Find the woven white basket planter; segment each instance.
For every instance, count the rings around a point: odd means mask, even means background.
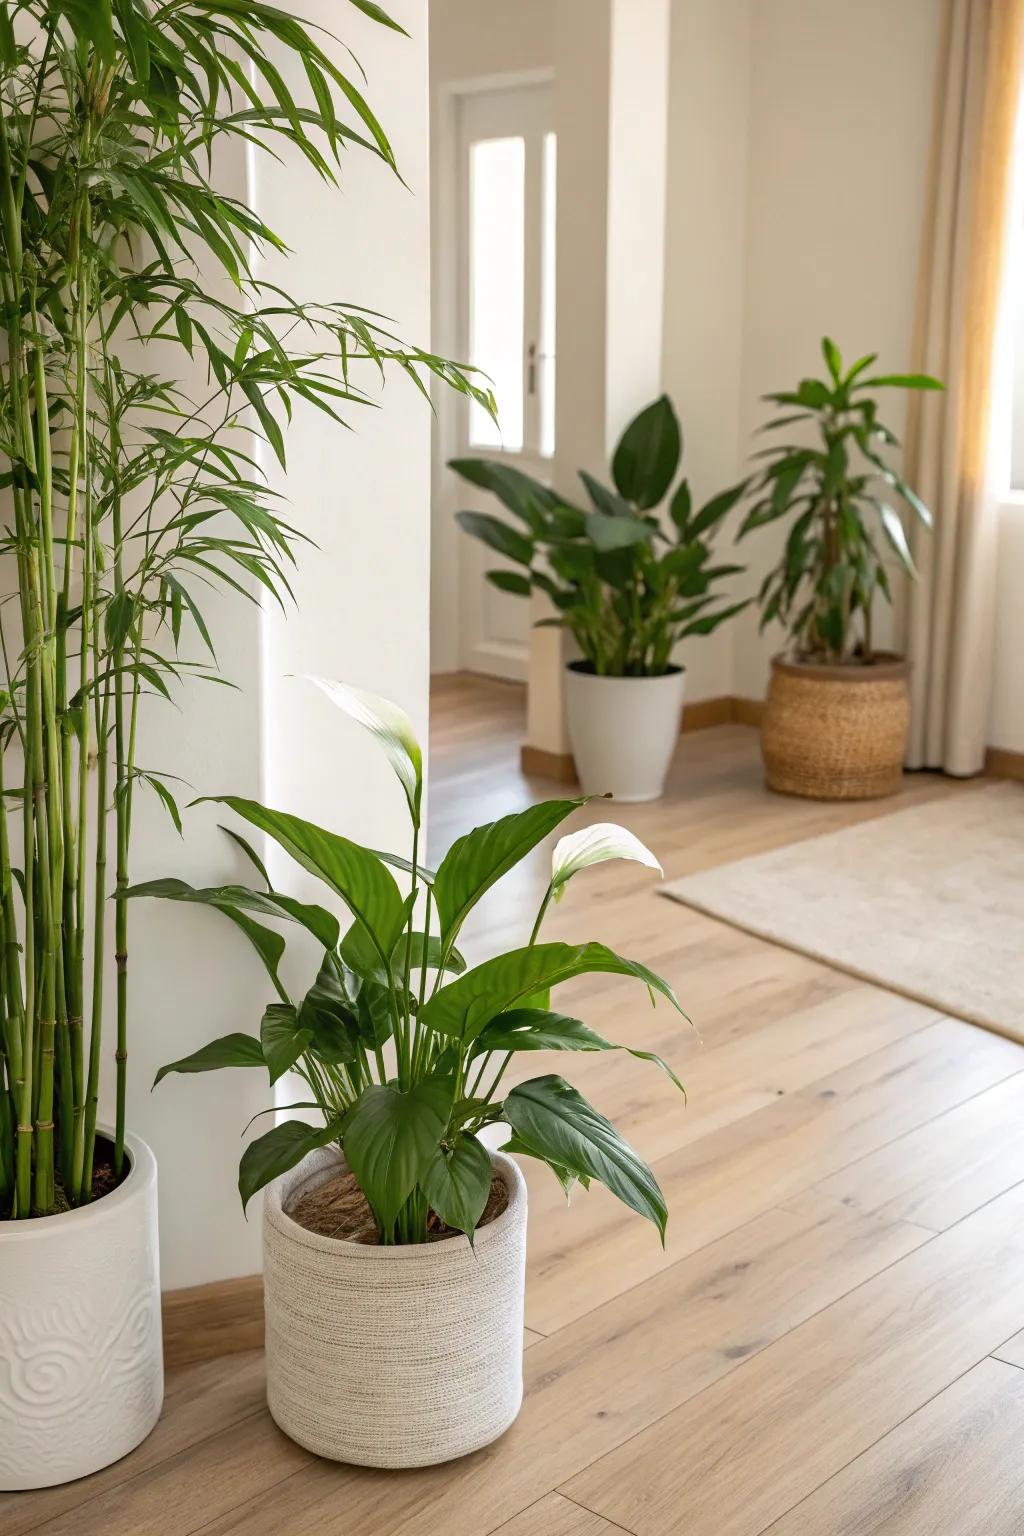
[[[0,1223],[0,1492],[48,1487],[96,1472],[131,1452],[152,1430],[162,1407],[163,1379],[158,1247],[156,1162],[145,1142],[130,1136],[125,1139],[131,1167],[121,1186],[95,1203],[57,1216]]]
[[[344,1165],[337,1149],[319,1149],[267,1189],[264,1202],[264,1265],[268,1407],[278,1426],[301,1446],[330,1459],[383,1468],[405,1468],[443,1462],[470,1453],[495,1440],[513,1423],[521,1404],[527,1199],[525,1181],[515,1162],[493,1153],[494,1169],[506,1182],[510,1199],[502,1215],[476,1232],[474,1250],[462,1235],[428,1244],[382,1247],[335,1240],[309,1232],[291,1219],[282,1208],[300,1192],[323,1183]]]

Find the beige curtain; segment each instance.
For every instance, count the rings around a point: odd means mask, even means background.
[[[1024,58],[1024,0],[945,0],[946,17],[939,69],[933,154],[925,220],[914,365],[945,381],[944,394],[912,397],[907,436],[906,476],[935,514],[934,533],[916,529],[914,550],[922,578],[908,591],[905,644],[911,663],[912,715],[908,765],[970,775],[983,768],[991,677],[998,506],[988,481],[995,345],[1013,185],[1014,146]]]

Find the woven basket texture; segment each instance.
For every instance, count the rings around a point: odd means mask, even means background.
[[[508,1186],[509,1201],[504,1213],[476,1233],[475,1250],[462,1235],[424,1245],[370,1246],[331,1239],[305,1230],[284,1212],[294,1198],[336,1174],[343,1162],[336,1148],[319,1149],[267,1189],[264,1204],[264,1263],[268,1407],[277,1425],[294,1440],[317,1455],[344,1462],[391,1469],[428,1465],[462,1456],[492,1442],[512,1424],[521,1406],[527,1199],[523,1176],[511,1159],[492,1153],[495,1170]]]
[[[773,661],[770,689],[762,724],[761,743],[768,787],[781,793],[825,800],[864,799],[889,796],[900,788],[909,720],[909,700],[906,666],[883,665],[873,678],[871,668],[855,668],[843,677],[836,668],[798,667]]]

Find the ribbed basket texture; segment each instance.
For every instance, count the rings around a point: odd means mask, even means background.
[[[889,796],[900,788],[909,721],[908,666],[894,657],[873,667],[814,667],[773,660],[769,695],[762,723],[761,742],[768,786],[780,793],[827,800],[864,799]]]
[[[264,1263],[268,1408],[279,1427],[295,1441],[318,1455],[345,1462],[390,1469],[428,1465],[462,1456],[492,1442],[512,1424],[521,1406],[527,1199],[523,1176],[511,1159],[492,1153],[495,1169],[509,1189],[509,1204],[497,1219],[477,1231],[474,1250],[462,1235],[424,1245],[370,1246],[319,1236],[294,1223],[284,1209],[297,1195],[324,1182],[345,1165],[336,1148],[318,1150],[267,1189],[264,1205]]]

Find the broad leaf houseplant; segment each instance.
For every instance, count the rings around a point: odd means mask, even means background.
[[[451,467],[467,481],[496,495],[514,521],[471,510],[456,514],[462,527],[510,563],[486,573],[498,589],[525,597],[539,591],[549,599],[555,614],[539,622],[566,629],[580,654],[567,663],[565,679],[569,730],[578,776],[584,790],[635,802],[659,797],[680,727],[686,672],[677,657],[680,644],[711,633],[747,605],[723,600],[723,589],[742,566],[713,564],[712,540],[746,488],[736,485],[695,508],[686,478],[674,485],[682,452],[682,435],[673,405],[664,395],[639,414],[624,431],[611,460],[613,490],[581,471],[590,509],[570,505],[552,489],[493,458],[452,460]],[[667,516],[656,510],[667,500]]]
[[[517,1052],[616,1050],[578,1019],[553,1010],[551,989],[585,972],[629,976],[679,1008],[667,982],[600,943],[543,942],[543,916],[578,871],[605,858],[625,857],[658,867],[650,852],[623,829],[603,823],[561,838],[554,851],[550,881],[523,946],[467,969],[457,947],[462,926],[480,898],[584,802],[571,799],[543,803],[471,831],[457,841],[432,873],[420,861],[421,756],[408,721],[392,704],[334,683],[321,683],[330,697],[380,739],[405,793],[411,824],[410,857],[380,854],[283,812],[229,795],[221,803],[279,845],[349,909],[346,931],[327,907],[300,903],[271,888],[257,859],[261,884],[198,890],[172,878],[133,888],[128,895],[203,903],[244,927],[266,968],[273,994],[256,1033],[229,1035],[162,1069],[160,1075],[234,1068],[265,1070],[272,1085],[291,1071],[311,1120],[287,1118],[249,1144],[242,1157],[238,1185],[244,1203],[263,1187],[268,1404],[279,1426],[310,1451],[344,1461],[390,1467],[428,1464],[465,1454],[493,1440],[511,1424],[521,1404],[526,1191],[512,1153],[545,1161],[563,1186],[598,1180],[664,1234],[667,1208],[653,1173],[606,1119],[559,1075],[544,1073],[503,1091],[506,1069]],[[307,929],[319,956],[303,996],[291,997],[280,978],[281,939],[266,918]],[[501,1153],[490,1153],[482,1134],[499,1124],[512,1128]],[[328,1217],[312,1228],[303,1213],[318,1197]],[[362,1229],[351,1225],[351,1195],[363,1206]],[[670,1068],[650,1052],[631,1052],[659,1065],[680,1088]],[[406,896],[392,871],[408,878]]]
[[[5,587],[0,612],[0,908],[4,958],[0,986],[0,1489],[40,1486],[87,1474],[127,1453],[152,1428],[162,1397],[154,1158],[126,1124],[130,943],[125,895],[139,795],[155,794],[175,820],[179,814],[167,777],[137,757],[140,714],[190,676],[220,680],[204,608],[210,587],[283,598],[296,537],[257,467],[256,438],[284,463],[283,423],[297,399],[338,418],[384,365],[436,373],[460,389],[471,387],[457,368],[401,345],[372,314],[338,304],[302,305],[252,276],[252,253],[284,244],[254,209],[218,188],[214,175],[222,143],[302,157],[329,184],[350,145],[395,168],[388,141],[356,84],[333,61],[333,42],[278,8],[251,0],[0,0],[0,487]],[[309,82],[310,103],[295,101],[271,60],[287,55]],[[111,1125],[99,1122],[100,1057],[116,1060]],[[114,948],[108,948],[106,914],[114,896]],[[358,9],[387,24],[380,8],[354,0]]]
[[[789,648],[775,658],[762,730],[762,747],[769,787],[782,792],[824,799],[867,798],[891,794],[899,787],[909,719],[908,668],[904,658],[876,646],[875,615],[878,597],[891,602],[891,563],[909,580],[917,578],[905,524],[908,515],[930,529],[931,513],[893,464],[898,441],[881,419],[876,392],[889,389],[937,390],[942,384],[927,375],[873,373],[874,353],[846,367],[833,341],[823,339],[826,378],[804,378],[795,389],[769,394],[766,399],[781,411],[761,429],[784,438],[757,456],[761,467],[751,485],[752,499],[739,535],[782,521],[788,524],[785,540],[759,591],[762,628],[777,620],[786,627]]]

